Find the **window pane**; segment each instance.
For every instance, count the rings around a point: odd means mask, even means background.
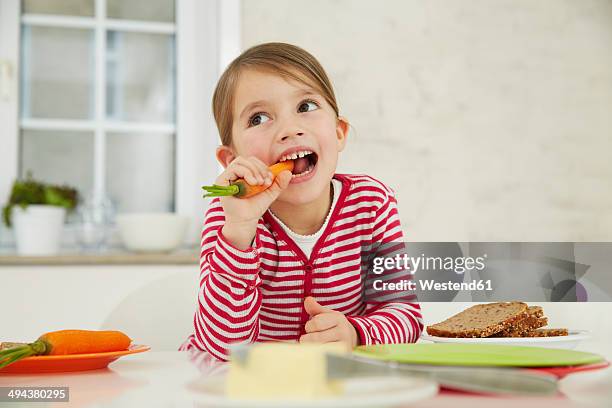
[[[175,74],[174,63],[174,36],[161,34],[132,33],[111,31],[107,35],[108,58],[107,63],[107,116],[111,119],[131,121],[160,122],[174,122],[174,78]]]
[[[93,164],[94,152],[93,134],[87,132],[23,130],[21,134],[21,157],[20,176],[24,178],[29,170],[35,179],[58,184],[67,184],[78,189],[79,193],[83,195],[89,194],[92,190],[93,184]]]
[[[140,20],[163,22],[174,22],[175,18],[175,4],[173,0],[107,0],[107,14],[108,18]]]
[[[106,175],[108,195],[117,206],[117,212],[145,212],[174,211],[174,135],[160,134],[111,133],[107,135],[107,148]]]
[[[92,54],[93,33],[91,30],[81,29],[29,26],[24,26],[23,33],[22,66],[22,116],[35,118],[86,119],[92,116],[93,59]]]
[[[81,16],[93,16],[95,8],[94,4],[94,0],[24,0],[22,9],[24,13],[47,14]]]

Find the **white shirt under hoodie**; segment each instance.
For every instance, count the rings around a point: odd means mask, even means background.
[[[305,255],[309,258],[316,243],[324,231],[328,223],[329,219],[338,200],[342,187],[342,182],[334,178],[333,177],[332,182],[333,197],[331,206],[324,222],[320,229],[313,234],[309,235],[303,235],[295,233],[270,211],[272,215],[290,238],[295,242]]]

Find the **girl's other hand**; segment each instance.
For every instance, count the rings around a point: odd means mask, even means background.
[[[329,309],[322,306],[312,297],[306,297],[304,304],[306,311],[310,316],[310,320],[306,323],[305,328],[306,333],[300,337],[299,342],[304,343],[312,342],[319,343],[342,342],[351,350],[358,345],[358,337],[355,328],[348,320],[345,315],[340,312]]]
[[[237,156],[216,179],[215,184],[222,186],[227,186],[233,181],[242,178],[250,185],[269,185],[270,187],[258,194],[249,198],[237,198],[229,196],[219,198],[224,211],[225,219],[225,224],[222,230],[223,235],[234,245],[243,250],[249,247],[255,235],[258,221],[285,188],[289,185],[292,175],[290,171],[281,172],[274,180],[272,174],[266,165],[255,156],[247,157]]]

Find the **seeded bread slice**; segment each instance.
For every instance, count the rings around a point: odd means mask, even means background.
[[[483,304],[473,306],[457,314],[442,322],[427,327],[427,333],[433,336],[446,337],[488,337],[511,327],[516,321],[521,320],[529,316],[527,304],[522,302],[499,302],[495,303]]]
[[[568,336],[568,329],[564,328],[558,328],[554,329],[539,329],[531,331],[525,334],[525,337],[545,337],[564,336]]]
[[[543,309],[539,306],[530,306],[527,310],[528,316],[520,320],[518,320],[511,326],[491,336],[494,337],[523,337],[529,332],[547,325],[548,321],[546,317],[543,317]]]

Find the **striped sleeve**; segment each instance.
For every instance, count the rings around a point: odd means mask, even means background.
[[[198,308],[194,317],[195,332],[192,341],[195,347],[208,352],[219,360],[227,360],[229,355],[228,348],[231,343],[255,342],[259,334],[259,314],[262,297],[259,287],[261,283],[259,273],[261,246],[260,240],[256,237],[252,246],[245,250],[240,250],[227,241],[221,230],[225,220],[220,202],[214,199],[206,214],[202,235],[200,259],[200,287],[198,295]]]
[[[356,329],[360,344],[363,345],[416,342],[421,334],[423,327],[422,317],[420,307],[413,295],[407,297],[399,293],[396,300],[367,302],[365,313],[361,315],[347,316],[347,318]],[[376,211],[372,241],[383,245],[386,251],[395,248],[391,243],[401,243],[403,236],[397,207],[397,203],[392,190],[386,188],[385,200]],[[390,276],[390,280],[397,279],[397,277]],[[405,272],[398,275],[405,276]]]

